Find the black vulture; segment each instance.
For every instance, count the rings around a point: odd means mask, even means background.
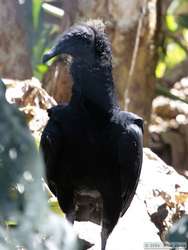
[[[116,96],[114,83],[112,75],[112,55],[110,43],[101,25],[89,22],[75,25],[65,31],[53,48],[43,56],[43,63],[57,55],[62,54],[67,54],[72,56],[72,62],[70,70],[73,80],[72,97],[69,104],[65,105],[58,105],[48,110],[49,120],[42,134],[41,141],[41,146],[44,156],[46,168],[48,184],[52,192],[56,195],[61,208],[66,214],[69,221],[73,223],[75,219],[76,201],[76,193],[85,194],[100,195],[103,202],[102,213],[101,250],[105,249],[107,238],[112,231],[118,220],[126,211],[132,201],[138,182],[141,170],[142,163],[143,119],[133,113],[121,111]]]

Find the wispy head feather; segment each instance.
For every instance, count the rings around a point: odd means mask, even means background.
[[[91,19],[87,21],[86,20],[85,24],[90,27],[94,31],[95,35],[95,50],[97,54],[100,58],[100,59],[104,61],[109,61],[111,64],[111,55],[112,57],[111,45],[107,36],[105,32],[105,28],[106,26],[104,22],[100,19]]]
[[[106,27],[104,23],[101,19],[88,19],[90,20],[86,21],[86,25],[87,25],[95,29],[95,30],[99,30],[97,31],[104,33],[105,31],[105,27]]]

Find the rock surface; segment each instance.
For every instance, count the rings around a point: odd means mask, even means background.
[[[188,196],[188,182],[184,177],[180,175],[171,167],[167,165],[155,154],[150,149],[146,148],[144,150],[144,161],[140,181],[134,198],[128,210],[122,218],[120,218],[118,223],[109,238],[107,244],[107,250],[135,250],[148,249],[153,244],[157,244],[162,248],[165,241],[165,237],[169,229],[176,220],[184,214],[188,213],[188,204],[187,200]],[[92,250],[100,250],[100,232],[101,228],[100,226],[90,222],[76,222],[74,226],[80,237],[96,245],[90,248]]]
[[[149,127],[151,138],[149,145],[155,153],[156,153],[166,162],[171,165],[179,172],[188,177],[188,131],[188,103],[183,102],[180,100],[173,100],[167,97],[159,96],[153,100],[152,119]],[[183,78],[182,80],[174,84],[174,86],[171,90],[171,93],[188,102],[188,78]]]
[[[3,79],[7,89],[6,92],[6,98],[9,103],[15,103],[24,114],[25,114],[27,122],[29,126],[30,131],[31,131],[35,138],[40,138],[41,133],[45,126],[47,122],[48,118],[47,109],[52,107],[52,106],[56,105],[56,101],[50,96],[47,93],[41,86],[41,84],[38,79],[34,78],[33,78],[23,81],[14,80],[10,79]]]

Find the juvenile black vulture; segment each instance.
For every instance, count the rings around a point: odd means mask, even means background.
[[[49,120],[43,132],[41,140],[41,147],[43,151],[47,175],[47,180],[50,188],[57,197],[62,210],[66,213],[67,218],[73,223],[75,218],[76,193],[100,194],[103,202],[101,242],[101,250],[105,249],[107,238],[112,231],[118,220],[126,211],[132,201],[139,179],[142,163],[143,120],[135,114],[128,112],[121,111],[116,98],[112,74],[111,51],[111,47],[107,37],[103,29],[98,25],[87,23],[83,23],[74,26],[68,29],[62,36],[57,43],[48,53],[44,55],[43,60],[45,62],[57,55],[62,54],[66,54],[71,55],[73,59],[70,70],[73,80],[72,98],[68,105],[59,105],[49,110]]]

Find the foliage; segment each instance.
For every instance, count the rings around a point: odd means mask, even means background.
[[[164,40],[162,45],[159,50],[160,59],[158,65],[156,69],[156,76],[161,79],[169,69],[172,69],[187,58],[188,54],[188,0],[172,0],[165,17],[165,24],[163,28]]]
[[[42,56],[44,52],[49,46],[51,34],[53,33],[54,29],[53,25],[49,23],[44,22],[44,12],[42,8],[42,0],[32,0],[32,18],[33,34],[32,59],[33,75],[40,79],[41,79],[43,74],[48,70],[47,66],[42,64],[41,61]]]
[[[59,33],[59,29],[58,25],[52,22],[45,20],[45,9],[50,15],[54,15],[57,16],[57,9],[56,7],[55,11],[53,6],[49,4],[46,4],[44,0],[32,0],[32,53],[32,59],[33,75],[39,79],[41,80],[42,77],[44,73],[48,70],[48,66],[43,64],[42,64],[41,60],[42,56],[47,49],[51,46],[51,40],[52,42],[54,36],[57,36],[57,33]],[[42,7],[44,6],[45,8]]]
[[[40,15],[41,11],[42,1],[40,0],[32,0],[32,14],[33,26],[36,31],[37,29],[37,28],[39,25],[40,19]]]
[[[64,216],[64,214],[61,209],[57,200],[55,197],[50,197],[52,198],[49,198],[48,202],[51,210],[55,213],[61,216]]]

